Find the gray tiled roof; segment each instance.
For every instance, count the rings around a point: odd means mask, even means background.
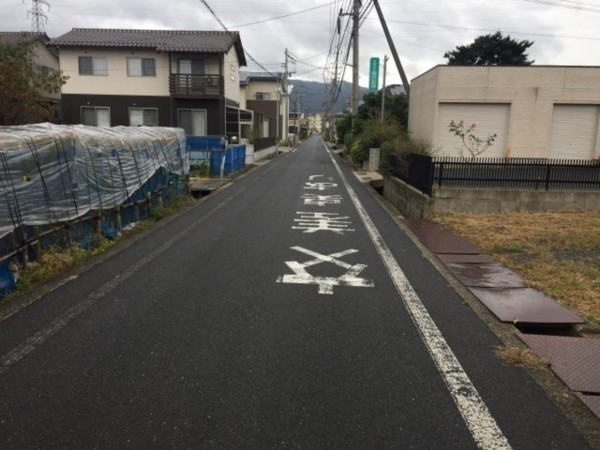
[[[156,51],[169,52],[218,53],[227,53],[234,45],[241,65],[247,65],[240,37],[238,32],[214,31],[159,30],[106,29],[89,29],[75,28],[69,32],[55,39],[51,40],[50,44],[59,47],[91,47],[114,48],[148,48]]]
[[[257,80],[272,81],[283,80],[283,74],[279,72],[271,72],[273,73],[265,72],[254,72],[240,71],[240,85],[247,85],[251,79]]]
[[[45,42],[49,41],[48,37],[45,33],[39,32],[0,32],[0,42],[7,44],[14,44],[22,42],[34,42],[38,40]]]

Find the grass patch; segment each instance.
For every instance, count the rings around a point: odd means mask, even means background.
[[[90,258],[107,250],[116,244],[120,238],[110,240],[102,236],[95,239],[90,249],[85,249],[76,244],[66,247],[54,247],[43,249],[40,259],[29,263],[27,270],[22,270],[20,274],[14,291],[5,296],[1,300],[36,287],[74,266],[85,261]],[[139,221],[136,226],[123,232],[122,236],[128,236],[145,231],[153,226],[157,221],[173,215],[178,211],[193,204],[195,200],[190,196],[176,198],[165,204],[162,209],[157,207],[151,208],[147,219]]]
[[[528,368],[539,369],[547,367],[549,363],[538,356],[526,347],[514,346],[501,346],[496,348],[496,354],[508,363]]]
[[[600,324],[600,212],[557,212],[555,213],[512,213],[480,215],[446,214],[436,216],[435,220],[448,226],[477,245],[507,267],[519,274],[529,285],[551,296],[589,322]]]
[[[20,273],[15,292],[8,295],[23,292],[44,282],[79,263],[84,261],[90,257],[105,251],[109,248],[113,246],[115,242],[102,237],[95,241],[91,249],[87,250],[77,245],[72,245],[66,248],[52,247],[44,250],[41,255],[38,261],[30,262],[28,268]]]

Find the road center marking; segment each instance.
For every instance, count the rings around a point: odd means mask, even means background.
[[[479,448],[486,449],[511,449],[510,444],[502,432],[473,384],[407,278],[364,207],[344,175],[337,162],[323,143],[324,147],[335,167],[358,213],[400,296],[423,340],[462,416]]]

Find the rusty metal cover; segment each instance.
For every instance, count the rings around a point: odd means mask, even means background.
[[[460,279],[462,283],[469,287],[504,288],[511,288],[526,287],[523,281],[517,274],[498,263],[484,263],[478,264],[456,263],[447,263],[447,267]]]
[[[472,264],[477,263],[493,263],[494,259],[487,254],[437,254],[438,258],[445,263],[468,263]]]
[[[519,338],[539,356],[549,361],[553,371],[571,390],[586,393],[600,394],[600,340],[590,338],[536,335],[519,334]]]
[[[468,240],[455,234],[455,233],[439,224],[433,222],[416,220],[407,220],[407,224],[411,230],[421,241],[425,245],[434,253],[472,254],[479,254],[483,252]]]
[[[576,393],[577,397],[600,419],[600,395],[588,395],[580,393]]]
[[[501,289],[470,288],[472,293],[503,322],[555,325],[585,323],[580,317],[558,303],[553,299],[534,289],[529,288]]]

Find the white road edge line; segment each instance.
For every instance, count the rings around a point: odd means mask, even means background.
[[[479,448],[499,450],[512,448],[502,432],[473,384],[412,286],[373,222],[326,145],[322,142],[340,177],[360,217],[402,300],[418,330],[425,344],[474,439]]]
[[[141,259],[127,270],[117,275],[70,308],[57,318],[8,352],[0,357],[0,374],[5,373],[10,367],[24,358],[85,311],[91,308],[96,302],[104,297],[165,251],[175,243],[183,238],[199,224],[203,222],[221,209],[243,191],[238,191],[217,205],[199,220],[188,226]]]

